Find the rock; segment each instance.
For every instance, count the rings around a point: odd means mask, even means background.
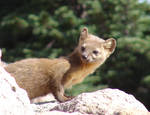
[[[118,113],[117,111],[113,113],[115,114],[113,115],[150,115],[150,112],[140,110],[132,109],[126,109],[124,110],[118,110]]]
[[[9,74],[0,66],[0,104],[1,102],[0,107],[0,114],[3,115],[34,115],[34,113],[30,104],[30,102],[26,92],[23,89],[19,88],[17,84],[16,83],[15,79]]]
[[[58,111],[49,111],[52,109],[57,105],[60,103],[54,102],[47,102],[49,103],[45,102],[47,103],[42,102],[44,103],[32,104],[33,109],[35,113],[35,115],[84,115],[82,113],[76,112],[70,113]]]
[[[37,115],[84,115],[82,113],[76,112],[70,113],[66,112],[54,111],[49,111],[52,109],[57,105],[61,104],[56,101],[54,102],[49,102],[43,103],[45,102],[42,103],[32,104],[33,109],[36,114]]]
[[[134,96],[127,94],[124,92],[117,89],[111,89],[107,88],[109,89],[100,90],[92,93],[85,93],[81,94],[70,101],[63,103],[60,104],[53,108],[52,110],[54,110],[66,112],[72,113],[75,112],[79,112],[83,114],[106,115],[147,115],[149,114],[147,109],[146,109],[144,105],[134,98]]]
[[[60,112],[61,111],[41,112],[41,113],[37,113],[35,115],[84,115],[78,112],[74,112],[74,113]],[[84,114],[85,115],[85,114]],[[87,114],[86,115],[87,115]]]
[[[49,102],[58,102],[53,95],[53,94],[50,93],[44,96],[37,97],[31,100],[31,103],[36,103]]]
[[[34,112],[46,112],[52,109],[60,103],[56,102],[44,102],[42,103],[41,101],[40,103],[32,104],[32,109],[33,107]]]

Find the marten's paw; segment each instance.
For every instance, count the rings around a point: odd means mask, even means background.
[[[60,103],[66,102],[71,100],[75,97],[73,96],[63,96],[63,99],[59,100]]]
[[[76,96],[69,96],[65,95],[65,97],[69,98],[70,100],[74,98]]]

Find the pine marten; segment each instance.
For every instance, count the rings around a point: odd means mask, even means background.
[[[16,80],[17,84],[22,88],[26,90],[30,99],[48,94],[48,93],[52,93],[58,101],[63,102],[71,99],[70,97],[65,95],[64,93],[64,89],[69,88],[78,83],[82,82],[85,77],[90,74],[94,72],[99,66],[103,64],[108,57],[114,52],[116,45],[116,40],[112,38],[108,39],[109,40],[104,40],[94,35],[88,33],[88,30],[85,26],[81,31],[78,45],[73,52],[69,55],[65,57],[55,58],[57,59],[38,58],[34,58],[26,59],[9,64],[5,67],[6,71],[10,73]]]

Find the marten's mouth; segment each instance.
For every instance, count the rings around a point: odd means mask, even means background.
[[[83,55],[82,54],[81,59],[82,61],[87,63],[91,63],[97,61],[89,57],[87,57]]]

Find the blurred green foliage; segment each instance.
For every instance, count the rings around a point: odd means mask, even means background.
[[[147,1],[139,2],[139,0],[35,0],[21,0],[23,1],[16,0],[12,1],[10,0],[0,1],[0,46],[3,51],[3,60],[9,63],[18,60],[26,58],[35,57],[44,57],[53,58],[61,56],[66,55],[72,51],[77,44],[79,36],[80,29],[85,26],[89,28],[89,32],[99,36],[105,39],[112,37],[117,40],[117,46],[116,50],[112,56],[107,60],[105,64],[92,75],[86,78],[83,83],[75,86],[70,90],[66,91],[71,95],[76,95],[82,92],[88,91],[92,91],[107,87],[118,88],[132,94],[141,101],[150,109],[150,69],[149,71],[150,63],[150,5]]]

